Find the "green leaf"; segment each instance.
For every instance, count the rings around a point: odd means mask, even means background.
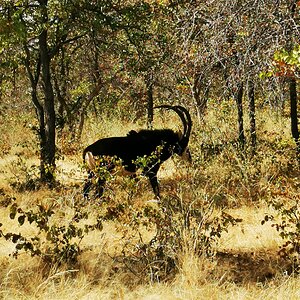
[[[15,243],[17,243],[21,237],[21,235],[17,234],[13,234],[12,238],[12,242]]]
[[[21,250],[23,248],[24,244],[17,244],[16,247],[17,250]]]
[[[22,215],[18,217],[18,222],[21,227],[24,223],[25,219],[25,215]]]
[[[13,219],[15,218],[17,211],[17,205],[15,204],[13,204],[10,209],[10,218]]]

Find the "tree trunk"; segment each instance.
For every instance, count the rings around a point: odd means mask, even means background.
[[[41,153],[42,160],[45,160],[40,164],[45,166],[41,171],[41,178],[42,182],[48,183],[52,184],[54,180],[55,164],[55,152],[56,148],[55,141],[55,119],[54,98],[54,94],[51,79],[50,63],[51,59],[47,43],[47,29],[43,29],[39,37],[39,45],[41,64],[42,83],[44,92],[44,105],[45,127],[45,145],[42,146]],[[42,16],[44,25],[48,21],[47,10],[47,0],[42,1],[40,0],[42,11]]]
[[[2,88],[2,84],[4,76],[1,74],[0,75],[0,102],[2,99],[2,93],[3,95]]]
[[[299,130],[298,126],[297,105],[297,84],[295,76],[294,76],[289,79],[290,108],[291,128],[292,137],[295,141],[296,145],[296,154],[299,163],[300,161],[300,149]],[[294,38],[297,34],[294,27],[294,22],[296,23],[297,0],[291,0],[289,5],[290,17],[290,22],[288,23],[287,40],[287,48],[290,52],[294,48],[295,42]]]
[[[40,76],[41,68],[40,56],[36,62],[36,68],[34,72],[31,68],[31,63],[30,65],[31,58],[31,54],[26,44],[25,43],[24,48],[26,55],[25,62],[25,66],[27,71],[31,86],[31,99],[33,103],[38,121],[40,127],[36,129],[39,138],[40,148],[40,177],[42,181],[46,175],[46,151],[43,150],[47,148],[47,143],[45,127],[45,118],[44,107],[40,102],[38,98],[38,93],[37,88]]]
[[[194,77],[193,92],[193,96],[195,100],[197,109],[197,112],[199,120],[203,119],[203,117],[207,109],[207,105],[208,101],[209,93],[210,88],[208,83],[206,82],[205,81],[204,75],[200,73],[196,73]],[[203,91],[203,93],[200,92]]]
[[[298,124],[297,105],[297,88],[296,79],[291,77],[289,85],[290,99],[290,109],[291,125],[291,129],[292,135],[296,143],[296,149],[298,161],[300,162],[300,148],[299,131]]]
[[[237,90],[234,96],[237,105],[238,115],[238,131],[239,135],[238,139],[241,149],[244,149],[246,141],[244,130],[243,117],[243,107],[242,103],[243,93],[243,84],[241,81],[239,84],[238,82]]]
[[[42,181],[45,176],[46,169],[45,162],[46,162],[45,151],[41,150],[46,148],[46,140],[45,123],[45,119],[43,106],[39,104],[36,87],[32,86],[32,89],[31,96],[35,107],[36,113],[39,123],[38,135],[40,144],[40,177]]]
[[[256,150],[257,137],[256,132],[256,128],[255,109],[255,103],[254,86],[254,82],[251,80],[249,80],[248,85],[248,91],[249,111],[250,127],[251,147],[252,155],[254,155]]]
[[[150,129],[152,128],[153,118],[154,115],[153,110],[153,76],[151,72],[151,70],[147,75],[146,81],[147,97],[147,128]]]

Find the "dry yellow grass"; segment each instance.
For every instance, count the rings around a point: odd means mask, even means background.
[[[183,172],[178,166],[179,162],[170,160],[160,171],[163,194],[175,194],[179,197],[186,197],[186,201],[194,200],[191,195],[205,199],[215,199],[219,204],[218,209],[224,209],[235,217],[243,219],[243,222],[223,233],[216,247],[217,255],[213,260],[195,254],[187,245],[178,255],[176,274],[165,281],[155,282],[141,274],[135,274],[118,259],[124,246],[121,232],[115,221],[106,221],[102,231],[93,231],[84,237],[80,245],[85,251],[80,255],[78,263],[71,266],[48,266],[38,257],[32,257],[26,253],[21,253],[17,260],[7,255],[14,250],[14,245],[0,238],[0,298],[5,299],[140,299],[148,300],[172,299],[265,299],[300,299],[300,282],[298,277],[290,275],[287,271],[288,264],[277,256],[277,249],[283,243],[276,230],[268,224],[260,225],[266,213],[274,213],[265,200],[273,198],[273,190],[279,184],[279,180],[273,180],[272,176],[281,171],[274,166],[267,156],[263,158],[260,167],[243,164],[232,148],[228,148],[208,161],[199,163],[197,171],[188,166]],[[72,157],[65,154],[64,160],[58,160],[58,180],[63,181],[63,186],[55,190],[19,191],[9,185],[19,177],[20,182],[25,178],[20,169],[39,164],[29,147],[22,155],[20,146],[10,146],[10,152],[0,159],[0,184],[1,196],[0,217],[3,231],[22,232],[29,235],[35,232],[35,228],[28,224],[20,226],[8,217],[9,213],[3,202],[9,196],[15,197],[18,204],[25,209],[34,209],[38,203],[54,204],[57,211],[56,222],[66,222],[71,219],[75,203],[80,199],[81,185],[84,175],[81,165],[81,153]],[[88,123],[84,134],[85,145],[103,136],[126,134],[128,130],[139,126],[131,124],[120,125],[116,122],[101,123],[97,126]],[[201,135],[204,141],[212,141],[214,134],[219,138],[233,135],[232,125],[224,123],[211,133],[208,128],[217,128],[215,118],[217,111],[212,110],[202,132],[196,123],[192,148],[198,151],[197,138]],[[289,141],[286,120],[277,122],[275,118],[270,121],[271,116],[264,122],[260,121],[260,131],[276,132],[263,137],[279,143],[278,136],[274,133],[279,132],[284,141]],[[138,191],[132,200],[133,209],[144,207],[153,196],[147,180],[138,185],[144,192]],[[253,203],[247,184],[251,184],[252,176],[259,168],[261,176],[253,188],[257,188],[258,196]],[[284,182],[290,189],[286,196],[287,202],[291,194],[296,194],[300,184],[286,178]],[[94,203],[85,203],[91,220],[102,207]],[[116,190],[114,195],[120,202],[128,196],[116,183],[112,185]],[[152,237],[153,231],[144,229],[142,233],[146,241]],[[26,158],[23,165],[17,160],[20,156]],[[278,164],[283,166],[287,163],[280,158]],[[22,142],[21,133],[17,131],[18,141]],[[26,132],[28,140],[30,132]],[[242,178],[240,174],[247,175]]]

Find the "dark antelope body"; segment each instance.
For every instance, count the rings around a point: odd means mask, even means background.
[[[83,158],[89,169],[88,171],[89,175],[84,187],[84,196],[87,197],[92,184],[92,179],[95,175],[94,170],[96,163],[94,157],[116,157],[121,160],[123,168],[128,172],[134,174],[137,170],[137,166],[135,162],[139,157],[150,156],[157,151],[158,156],[148,161],[146,166],[143,170],[143,174],[148,177],[156,197],[159,197],[159,187],[157,179],[157,174],[161,164],[172,156],[174,153],[180,156],[184,156],[191,160],[191,156],[188,147],[189,139],[192,125],[192,121],[189,113],[184,107],[180,106],[161,105],[154,108],[161,108],[170,109],[176,112],[182,120],[183,126],[183,132],[176,132],[170,129],[142,130],[137,132],[133,130],[129,132],[126,136],[104,138],[99,140],[85,148],[83,152]],[[98,178],[97,195],[101,198],[105,182],[104,178]],[[115,166],[108,162],[107,169],[112,170]]]

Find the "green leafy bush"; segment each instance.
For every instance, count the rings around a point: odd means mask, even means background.
[[[88,220],[88,213],[78,207],[75,210],[72,220],[68,222],[55,222],[53,219],[56,213],[53,206],[47,207],[44,205],[37,205],[37,210],[24,210],[14,201],[10,206],[10,219],[17,220],[18,224],[21,228],[24,224],[28,223],[38,229],[38,232],[29,236],[19,233],[9,232],[5,233],[0,229],[0,236],[4,237],[6,240],[11,241],[15,244],[15,252],[14,250],[13,255],[16,259],[21,251],[29,252],[32,256],[39,256],[47,263],[52,264],[71,263],[75,263],[81,251],[80,244],[85,235],[96,229],[102,230],[102,223],[101,218],[98,218],[94,224],[89,224],[84,221]]]
[[[284,203],[278,200],[271,201],[271,206],[276,210],[276,215],[271,214],[267,214],[261,224],[268,222],[272,222],[272,227],[274,227],[284,242],[280,247],[278,254],[285,259],[290,261],[292,263],[292,267],[294,271],[299,271],[300,263],[300,200],[296,198],[289,203],[286,202]]]

